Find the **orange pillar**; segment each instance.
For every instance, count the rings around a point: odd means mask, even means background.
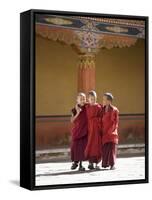
[[[81,55],[79,56],[78,73],[78,92],[82,92],[86,93],[91,90],[95,90],[95,55],[91,54],[92,55],[84,54],[86,55]]]

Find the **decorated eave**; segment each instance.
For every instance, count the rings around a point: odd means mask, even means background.
[[[144,38],[145,34],[145,21],[141,20],[137,20],[119,19],[104,18],[90,17],[86,17],[74,16],[68,17],[70,16],[65,16],[45,15],[37,15],[36,18],[36,24],[39,24],[47,26],[54,26],[62,28],[66,28],[76,30],[86,31],[90,31],[101,34],[112,34],[123,35],[140,38]]]
[[[91,52],[94,53],[98,52],[100,48],[106,48],[110,49],[114,47],[129,47],[135,44],[138,38],[145,38],[145,20],[120,19],[95,17],[75,16],[70,16],[48,15],[42,15],[36,14],[36,33],[42,36],[55,41],[59,41],[72,46],[76,49],[81,53]]]

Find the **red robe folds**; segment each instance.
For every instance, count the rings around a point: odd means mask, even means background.
[[[103,109],[102,116],[102,125],[101,123],[102,129],[102,167],[109,167],[109,166],[113,167],[115,163],[116,155],[116,144],[118,144],[118,131],[117,133],[119,118],[119,112],[117,108],[113,106],[109,106],[107,113],[105,110],[105,106]]]
[[[105,112],[105,107],[103,108],[102,123],[102,144],[104,145],[105,143],[112,142],[116,144],[118,144],[118,133],[117,129],[118,129],[119,116],[119,112],[117,108],[113,106],[109,106],[109,108],[107,112]]]
[[[84,106],[81,106],[81,110],[82,109],[78,116],[74,121],[72,125],[72,129],[71,131],[72,135],[71,146],[71,160],[74,161],[81,161],[85,160],[85,156],[84,154],[87,142],[88,130],[88,126],[86,110],[85,104]],[[73,115],[76,115],[76,110],[74,107],[72,110]]]
[[[98,104],[92,105],[89,104],[85,107],[87,108],[88,126],[88,141],[87,146],[85,152],[86,159],[90,161],[89,162],[97,163],[100,162],[101,158],[101,140],[100,123],[100,115],[102,107]]]

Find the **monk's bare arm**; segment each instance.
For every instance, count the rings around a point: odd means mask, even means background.
[[[77,104],[75,108],[76,110],[76,114],[75,116],[72,112],[71,121],[72,124],[76,119],[81,111],[81,110],[78,106]]]
[[[79,113],[76,113],[75,117],[72,113],[71,119],[71,123],[73,123],[77,117],[78,117]]]

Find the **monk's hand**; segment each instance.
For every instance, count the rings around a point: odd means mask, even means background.
[[[76,107],[77,114],[79,114],[80,113],[82,109],[76,104],[75,109]]]

